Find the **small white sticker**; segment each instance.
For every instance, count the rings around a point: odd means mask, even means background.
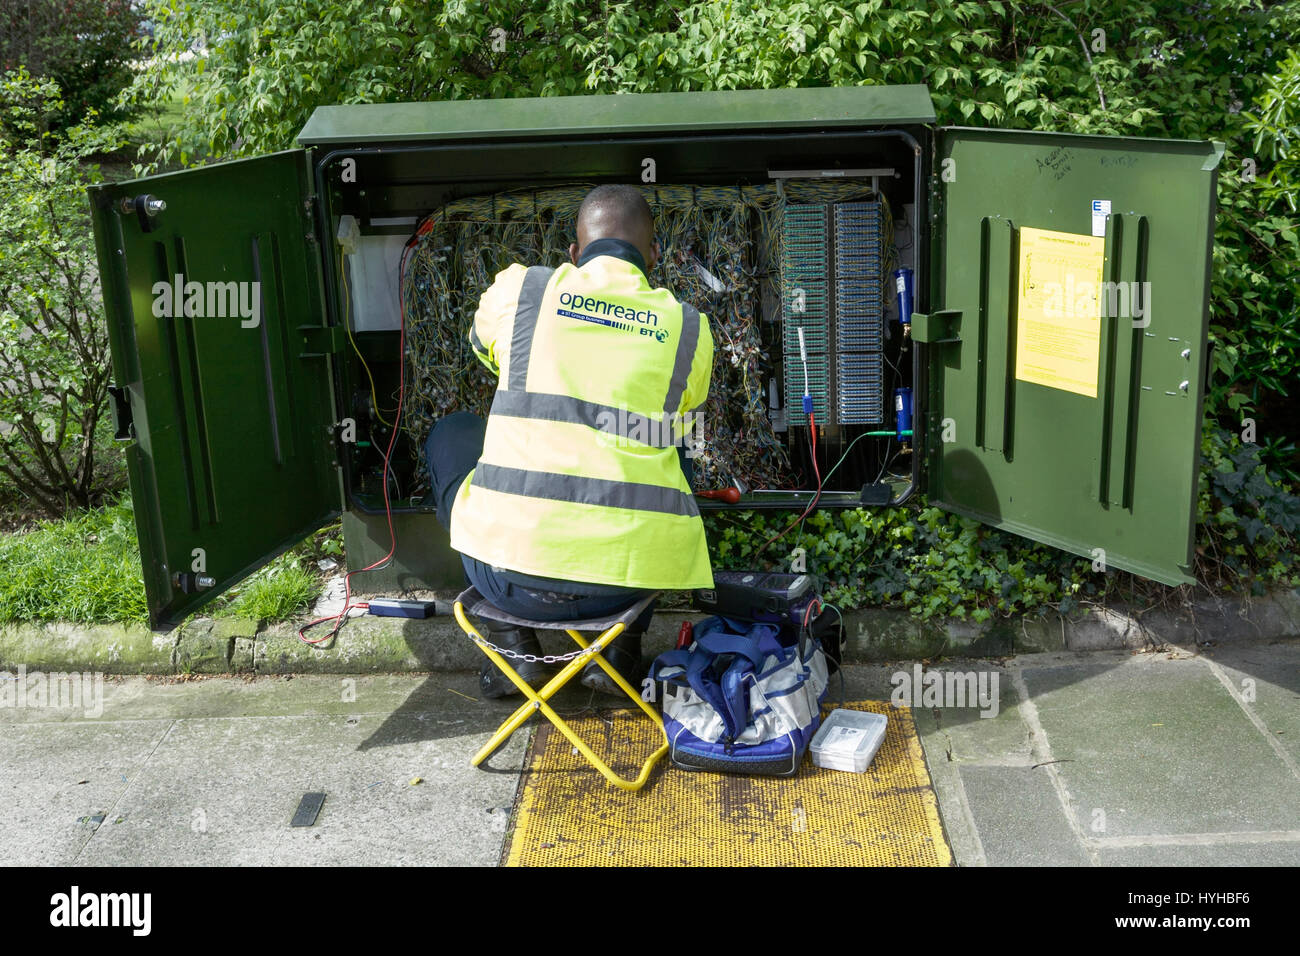
[[[866,729],[844,726],[839,726],[825,743],[824,750],[844,755],[852,755],[858,750],[866,735]]]
[[[1091,235],[1095,237],[1104,237],[1106,233],[1106,220],[1111,212],[1111,200],[1094,199],[1091,204]]]
[[[697,258],[694,263],[696,272],[705,283],[715,292],[723,292],[727,288],[723,281],[708,271]]]

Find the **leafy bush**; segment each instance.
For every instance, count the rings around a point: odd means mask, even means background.
[[[32,75],[52,79],[58,86],[62,100],[49,117],[52,130],[61,131],[79,123],[86,114],[94,112],[105,121],[126,120],[133,110],[119,102],[118,95],[131,80],[135,41],[141,36],[140,17],[130,0],[14,0],[0,16],[0,71],[10,71],[22,66]]]
[[[1300,499],[1263,466],[1258,445],[1239,442],[1233,434],[1217,429],[1206,432],[1202,444],[1204,467],[1200,477],[1198,517],[1201,529],[1198,552],[1202,569],[1200,578],[1211,586],[1262,593],[1272,583],[1292,583],[1300,569],[1296,546],[1300,543]]]
[[[1292,213],[1300,209],[1300,50],[1292,50],[1277,72],[1267,77],[1262,90],[1256,98],[1257,111],[1245,113],[1246,128],[1254,134],[1253,151],[1259,157],[1266,156],[1273,165],[1262,181],[1263,190],[1268,197],[1283,199]]]
[[[1300,418],[1300,395],[1292,394],[1300,361],[1300,323],[1297,284],[1300,273],[1300,227],[1295,219],[1300,186],[1300,53],[1292,52],[1275,73],[1265,77],[1255,101],[1258,111],[1241,114],[1248,139],[1239,153],[1230,152],[1223,163],[1214,254],[1213,320],[1210,337],[1216,346],[1206,412],[1234,430],[1245,416],[1257,419],[1260,460],[1289,480],[1300,481],[1296,423]]]
[[[33,501],[53,517],[71,505],[86,507],[122,478],[120,468],[97,469],[96,454],[110,376],[108,347],[85,187],[100,178],[96,167],[86,165],[87,157],[117,146],[117,130],[83,125],[69,128],[56,143],[51,136],[47,120],[62,104],[54,81],[33,79],[22,68],[0,76],[0,297],[0,474],[12,483],[18,494]]]
[[[1264,5],[1250,0],[1207,0],[1194,6],[1110,0],[1070,8],[1074,19],[1047,5],[994,2],[922,3],[906,0],[814,4],[806,0],[644,3],[567,0],[423,3],[419,0],[372,4],[359,0],[308,0],[288,6],[272,0],[156,0],[149,5],[159,55],[147,65],[129,94],[134,101],[157,102],[190,78],[200,107],[191,143],[204,141],[216,155],[247,155],[287,148],[316,105],[594,93],[924,83],[933,91],[940,120],[1066,131],[1194,137],[1241,133],[1245,119],[1230,110],[1234,101],[1249,102],[1284,56],[1276,39],[1300,33],[1297,4]],[[191,60],[186,56],[201,39],[200,53]]]
[[[1091,573],[1088,561],[999,531],[932,506],[918,505],[895,508],[813,512],[799,529],[757,559],[754,553],[791,519],[784,512],[711,513],[706,520],[716,569],[753,568],[757,563],[771,570],[790,570],[798,556],[817,578],[827,600],[844,608],[884,605],[900,606],[921,617],[950,616],[980,622],[1052,605],[1067,611],[1104,589],[1105,576]]]

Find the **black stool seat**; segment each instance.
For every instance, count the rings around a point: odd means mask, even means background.
[[[535,621],[514,616],[494,607],[476,588],[472,587],[462,593],[456,600],[474,617],[506,623],[521,627],[556,630],[598,631],[602,633],[620,622],[627,629],[658,596],[658,592],[653,592],[623,612],[598,618],[564,621]]]

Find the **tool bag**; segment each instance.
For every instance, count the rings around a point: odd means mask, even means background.
[[[651,666],[651,679],[664,682],[663,711],[673,764],[683,769],[756,775],[791,776],[797,772],[807,747],[820,724],[820,713],[828,682],[828,661],[819,641],[804,628],[797,636],[790,625],[744,622],[712,616],[694,626],[694,642],[689,648],[662,653]]]

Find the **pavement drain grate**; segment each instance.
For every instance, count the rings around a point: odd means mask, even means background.
[[[290,823],[290,827],[310,827],[314,824],[325,800],[326,794],[322,792],[310,792],[303,795]]]

